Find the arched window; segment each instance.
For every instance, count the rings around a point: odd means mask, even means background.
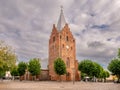
[[[70,60],[68,56],[67,59],[66,64],[67,68],[70,68]]]
[[[60,40],[62,38],[61,34],[60,36]]]
[[[70,76],[70,73],[68,72],[67,71],[66,76]]]
[[[66,41],[69,41],[69,39],[67,35],[66,37]]]
[[[55,35],[53,38],[53,42],[55,42]]]

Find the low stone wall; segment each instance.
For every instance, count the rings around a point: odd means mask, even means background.
[[[25,75],[20,78],[23,80],[35,80],[33,79],[40,80],[45,80],[43,81],[48,80],[50,80],[49,75],[49,70],[45,69],[42,69],[40,74],[35,77],[34,77],[29,73],[31,72],[26,71]]]
[[[41,72],[39,80],[45,80],[43,81],[47,80],[50,80],[49,74],[49,70],[41,70]]]

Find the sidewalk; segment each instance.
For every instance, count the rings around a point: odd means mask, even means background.
[[[75,82],[74,86],[73,83],[74,82],[64,82],[48,81],[20,81],[22,82],[18,81],[2,81],[4,82],[0,82],[0,90],[120,90],[120,84],[108,83],[100,83],[96,82],[98,83],[84,82]]]

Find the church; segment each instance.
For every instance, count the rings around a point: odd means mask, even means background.
[[[64,81],[69,81],[76,80],[76,81],[80,80],[80,73],[78,69],[78,61],[76,59],[76,42],[74,36],[73,36],[71,31],[70,30],[69,26],[66,21],[64,15],[62,7],[61,10],[60,15],[57,25],[57,27],[54,23],[53,26],[49,41],[49,47],[48,45],[49,50],[48,67],[49,68],[45,70],[43,69],[42,69],[40,74],[38,75],[37,75],[36,79],[41,80],[50,80],[57,81],[59,80],[59,76],[55,73],[54,68],[54,63],[55,59],[59,58],[58,57],[62,58],[62,61],[63,59],[66,66],[67,72],[66,74],[61,76],[61,80]],[[25,74],[23,77],[24,80],[32,80],[32,76],[27,70]]]
[[[57,80],[59,79],[57,74],[55,73],[54,68],[54,60],[59,57],[63,59],[61,60],[64,60],[65,65],[66,63],[67,72],[64,76],[63,74],[61,78],[63,81],[80,80],[80,72],[78,70],[78,61],[76,59],[76,42],[74,36],[73,36],[71,31],[70,30],[69,26],[66,21],[64,15],[62,7],[61,9],[60,15],[57,25],[57,27],[54,23],[53,26],[52,31],[50,36],[49,43],[49,52],[48,67],[49,72],[50,80]]]

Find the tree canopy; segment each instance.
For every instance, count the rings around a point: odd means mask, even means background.
[[[103,72],[104,70],[102,66],[101,66],[97,63],[90,60],[84,60],[80,62],[78,68],[81,72],[82,72],[83,76],[88,76],[92,78],[94,77],[99,78],[104,78],[103,76]],[[106,79],[107,76],[105,76]],[[106,75],[106,73],[104,74]]]
[[[98,63],[94,62],[93,62],[90,60],[84,60],[80,62],[78,68],[81,72],[86,74],[87,75],[91,77],[96,76],[94,77],[99,77],[100,73],[100,69],[102,68]]]
[[[27,64],[25,62],[21,61],[20,63],[19,61],[18,68],[18,72],[20,76],[24,75],[27,68]]]
[[[93,65],[94,68],[92,72],[92,76],[94,76],[98,78],[99,78],[100,74],[103,69],[102,66],[101,67],[98,63],[94,62],[93,61],[94,67]]]
[[[1,64],[3,65],[6,64],[6,68],[7,70],[12,68],[14,65],[15,67],[15,65],[17,58],[14,52],[11,47],[4,43],[4,41],[0,41],[0,61],[4,63],[5,64]]]
[[[5,74],[5,68],[4,70],[5,65],[3,61],[0,60],[0,78],[4,76]]]
[[[4,41],[0,41],[0,75],[1,77],[5,75],[5,71],[11,70],[15,65],[16,63],[17,58],[12,48],[5,43]]]
[[[103,69],[102,68],[100,74],[99,78],[104,79],[105,83],[106,81],[106,77],[107,79],[110,75],[109,72]],[[101,79],[101,81],[102,81],[102,80]]]
[[[57,58],[54,62],[54,69],[56,73],[56,74],[61,75],[67,74],[66,73],[66,66],[64,62],[61,58]]]
[[[112,72],[112,74],[116,75],[118,78],[119,80],[120,78],[120,59],[118,58],[113,59],[111,62],[110,62],[108,66],[108,70]]]
[[[87,74],[89,77],[91,74],[91,72],[89,71],[93,70],[94,66],[93,68],[93,64],[92,61],[88,60],[83,60],[85,61],[81,61],[79,64],[78,69],[83,73]]]
[[[40,60],[36,58],[34,58],[29,61],[28,70],[33,76],[40,74],[41,69]]]
[[[12,76],[18,76],[19,75],[18,68],[17,66],[14,67],[10,70],[12,71],[10,71]]]

